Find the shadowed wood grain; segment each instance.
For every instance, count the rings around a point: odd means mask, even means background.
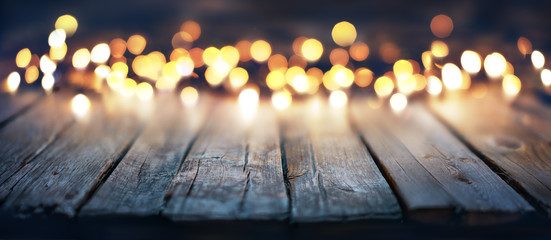
[[[473,214],[496,213],[506,212],[516,214],[534,210],[530,205],[453,135],[419,103],[410,104],[402,113],[394,114],[387,105],[375,110],[369,108],[365,98],[353,101],[352,113],[355,123],[373,152],[377,156],[396,188],[411,215],[418,214],[428,220],[422,211],[446,210],[454,211],[456,208]],[[441,215],[436,215],[434,220],[440,221],[445,220]]]
[[[503,172],[513,185],[520,188],[527,193],[551,214],[551,155],[551,150],[548,143],[541,134],[537,134],[531,129],[521,124],[522,114],[515,112],[508,102],[502,97],[500,90],[491,88],[488,96],[482,99],[476,99],[469,96],[457,95],[452,95],[440,100],[434,100],[430,102],[433,110],[440,116],[471,145],[484,156],[488,162]]]
[[[21,116],[17,117],[10,125],[0,130],[0,151],[2,154],[0,164],[0,184],[4,187],[9,187],[5,183],[12,175],[31,162],[54,142],[58,138],[62,131],[74,123],[67,104],[72,96],[69,92],[61,92],[54,95],[45,96],[37,105]],[[0,199],[5,199],[3,193]]]
[[[58,213],[73,216],[79,208],[93,191],[106,177],[129,146],[139,131],[142,121],[136,115],[130,106],[128,100],[119,98],[99,100],[97,96],[91,98],[91,110],[89,114],[72,125],[50,146],[46,149],[32,161],[24,166],[3,184],[0,194],[4,200],[2,208],[6,210],[16,211],[20,214],[49,213]],[[41,118],[51,118],[58,119],[66,116],[47,114]],[[58,104],[58,108],[69,108],[70,101]]]
[[[283,137],[292,203],[291,217],[293,221],[312,221],[358,219],[373,219],[400,218],[401,212],[398,203],[389,186],[358,136],[349,126],[346,109],[336,109],[330,108],[318,98],[309,102],[295,103],[286,113],[282,113]]]
[[[192,108],[184,108],[176,97],[170,96],[160,96],[157,100],[154,117],[110,176],[83,208],[80,215],[118,214],[135,215],[158,215],[163,205],[165,196],[172,181],[176,175],[186,153],[200,129],[213,103],[209,99],[207,95],[202,96],[199,104]]]
[[[233,99],[225,98],[211,116],[204,130],[200,135],[192,148],[172,186],[167,207],[163,214],[173,219],[179,220],[200,219],[236,219],[240,218],[257,219],[281,219],[286,217],[288,203],[283,178],[277,124],[275,116],[267,103],[261,103],[257,114],[242,113]]]
[[[2,127],[12,120],[17,117],[18,114],[22,113],[27,110],[41,98],[43,94],[33,91],[27,91],[23,92],[20,92],[14,95],[6,93],[0,93],[0,127]]]

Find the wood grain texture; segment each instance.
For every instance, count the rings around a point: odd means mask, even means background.
[[[275,116],[268,103],[261,103],[257,114],[243,114],[234,100],[226,98],[220,104],[211,116],[204,130],[200,135],[192,148],[172,186],[167,207],[162,214],[176,220],[209,219],[282,219],[286,217],[288,203],[283,179],[277,122]]]
[[[25,165],[3,184],[0,194],[4,200],[2,207],[4,210],[15,211],[20,214],[53,213],[74,216],[78,209],[101,182],[105,179],[115,166],[139,132],[142,125],[140,120],[133,109],[139,109],[134,107],[130,108],[128,100],[118,98],[110,99],[100,99],[99,95],[91,98],[92,105],[90,113],[65,130],[61,136],[31,162]],[[40,117],[57,119],[65,117],[48,113]],[[69,108],[70,101],[56,105],[60,108]],[[21,129],[22,133],[27,129]]]
[[[184,108],[177,97],[171,95],[167,96],[161,96],[156,99],[155,115],[148,125],[110,176],[83,208],[80,215],[104,215],[108,214],[139,215],[158,215],[164,204],[164,198],[182,162],[194,139],[200,130],[207,115],[213,103],[207,95],[202,95],[200,103],[192,108]]]
[[[399,205],[388,184],[379,171],[372,158],[356,133],[352,130],[348,121],[346,109],[332,109],[318,98],[309,102],[295,103],[286,113],[282,114],[283,138],[292,204],[291,217],[292,221],[314,221],[337,220],[366,219],[386,219],[399,218],[401,214]]]
[[[498,213],[504,212],[516,214],[534,210],[528,203],[487,166],[449,131],[419,103],[410,104],[404,111],[396,114],[391,111],[387,105],[375,110],[369,108],[365,98],[353,100],[352,115],[358,128],[375,155],[377,156],[411,214],[421,214],[425,211],[443,210],[464,211],[471,214]],[[438,221],[444,220],[440,215]]]
[[[35,91],[24,91],[13,95],[6,93],[0,93],[0,128],[4,126],[9,122],[16,118],[18,114],[19,115],[26,111],[34,105],[44,95],[40,93]]]
[[[69,112],[68,106],[64,107],[70,99],[71,95],[67,92],[62,92],[57,94],[46,96],[35,106],[27,112],[18,117],[10,124],[4,128],[0,129],[0,151],[2,154],[0,164],[0,184],[7,189],[5,182],[23,167],[31,162],[46,149],[55,142],[62,132],[74,123],[73,118]],[[0,199],[3,200],[5,192],[4,190]]]
[[[525,113],[516,112],[502,96],[500,90],[491,88],[488,96],[482,99],[476,99],[469,96],[455,95],[439,100],[431,101],[431,108],[474,148],[486,158],[488,162],[498,168],[513,185],[528,193],[532,199],[537,202],[551,214],[551,155],[548,139],[542,138],[544,131],[536,131],[528,124],[522,122]]]

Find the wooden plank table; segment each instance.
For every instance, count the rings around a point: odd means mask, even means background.
[[[227,224],[245,222],[308,226],[344,222],[357,226],[384,224],[409,227],[413,224],[456,224],[460,226],[533,223],[548,226],[551,201],[551,151],[549,147],[551,136],[551,109],[530,93],[526,93],[513,102],[503,100],[493,88],[484,99],[476,99],[465,93],[448,94],[438,98],[414,99],[404,111],[396,114],[385,104],[374,110],[368,103],[370,96],[360,94],[353,97],[346,108],[331,108],[320,95],[297,101],[288,109],[276,112],[264,98],[254,111],[246,111],[239,106],[235,98],[203,93],[196,107],[186,108],[174,96],[158,96],[154,101],[142,102],[108,94],[99,95],[89,94],[92,105],[89,114],[83,118],[74,117],[69,108],[71,98],[77,93],[63,90],[46,96],[35,92],[0,96],[0,218],[4,221],[23,219],[65,219],[93,225],[93,219],[167,219],[173,223],[223,222]]]

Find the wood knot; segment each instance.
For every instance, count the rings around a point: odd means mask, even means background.
[[[493,137],[492,139],[493,145],[512,150],[516,150],[520,149],[523,145],[522,142],[516,139],[509,137],[500,136],[496,137]]]

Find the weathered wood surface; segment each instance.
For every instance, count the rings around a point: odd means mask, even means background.
[[[46,96],[35,106],[22,116],[17,117],[7,127],[0,129],[0,151],[2,154],[0,168],[0,180],[3,190],[0,190],[0,200],[4,200],[7,188],[12,187],[6,182],[17,172],[26,165],[30,163],[53,143],[65,129],[74,123],[73,118],[69,112],[68,102],[72,96],[69,92],[62,92],[55,95]]]
[[[401,214],[400,207],[388,184],[380,172],[358,135],[351,129],[347,116],[347,109],[336,109],[330,108],[320,99],[314,99],[310,101],[294,103],[291,109],[281,115],[283,128],[283,138],[288,179],[290,184],[291,201],[291,220],[298,221],[340,220],[361,219],[388,219],[399,218]]]
[[[0,129],[4,126],[9,122],[17,117],[18,115],[23,113],[33,106],[44,94],[34,91],[24,91],[16,94],[2,93],[0,95]]]
[[[235,100],[226,98],[217,106],[184,162],[171,187],[168,203],[163,215],[178,220],[209,219],[282,219],[287,216],[288,206],[288,200],[284,184],[277,122],[272,109],[267,102],[260,104],[257,114],[241,113]]]
[[[139,117],[133,114],[136,108],[132,107],[129,100],[101,99],[97,96],[91,98],[91,112],[84,118],[80,119],[70,126],[47,148],[16,172],[5,182],[0,190],[0,195],[3,200],[2,209],[7,210],[15,210],[19,213],[28,214],[45,212],[58,213],[73,216],[94,190],[109,174],[138,134],[142,125]],[[42,112],[41,116],[33,121],[42,121],[46,118],[60,119],[66,117],[67,112],[56,115],[46,112]],[[69,108],[69,102],[56,106],[60,108]],[[22,134],[28,131],[25,127],[17,129]]]
[[[427,218],[422,212],[438,210],[465,211],[470,214],[494,212],[519,213],[534,210],[531,206],[450,132],[419,103],[410,104],[404,111],[396,114],[391,112],[387,104],[376,111],[367,106],[366,98],[359,98],[352,102],[352,114],[356,125],[362,134],[373,153],[380,161],[411,215],[420,214],[420,217]],[[446,220],[440,215],[435,215],[440,220]]]
[[[534,115],[524,118],[525,114],[515,110],[507,100],[503,98],[499,89],[492,89],[484,99],[476,99],[469,96],[459,95],[451,95],[444,99],[430,101],[432,109],[448,123],[461,137],[486,158],[487,162],[502,172],[511,184],[527,194],[530,199],[536,202],[551,213],[551,149],[549,145],[549,123],[542,125],[543,120]],[[530,124],[530,120],[540,122],[539,129]]]
[[[107,180],[101,186],[81,211],[81,215],[123,214],[130,215],[157,215],[163,208],[165,196],[184,159],[185,155],[193,143],[194,139],[200,130],[213,103],[207,95],[203,96],[198,105],[192,108],[184,108],[174,95],[160,96],[155,104],[154,117]]]

